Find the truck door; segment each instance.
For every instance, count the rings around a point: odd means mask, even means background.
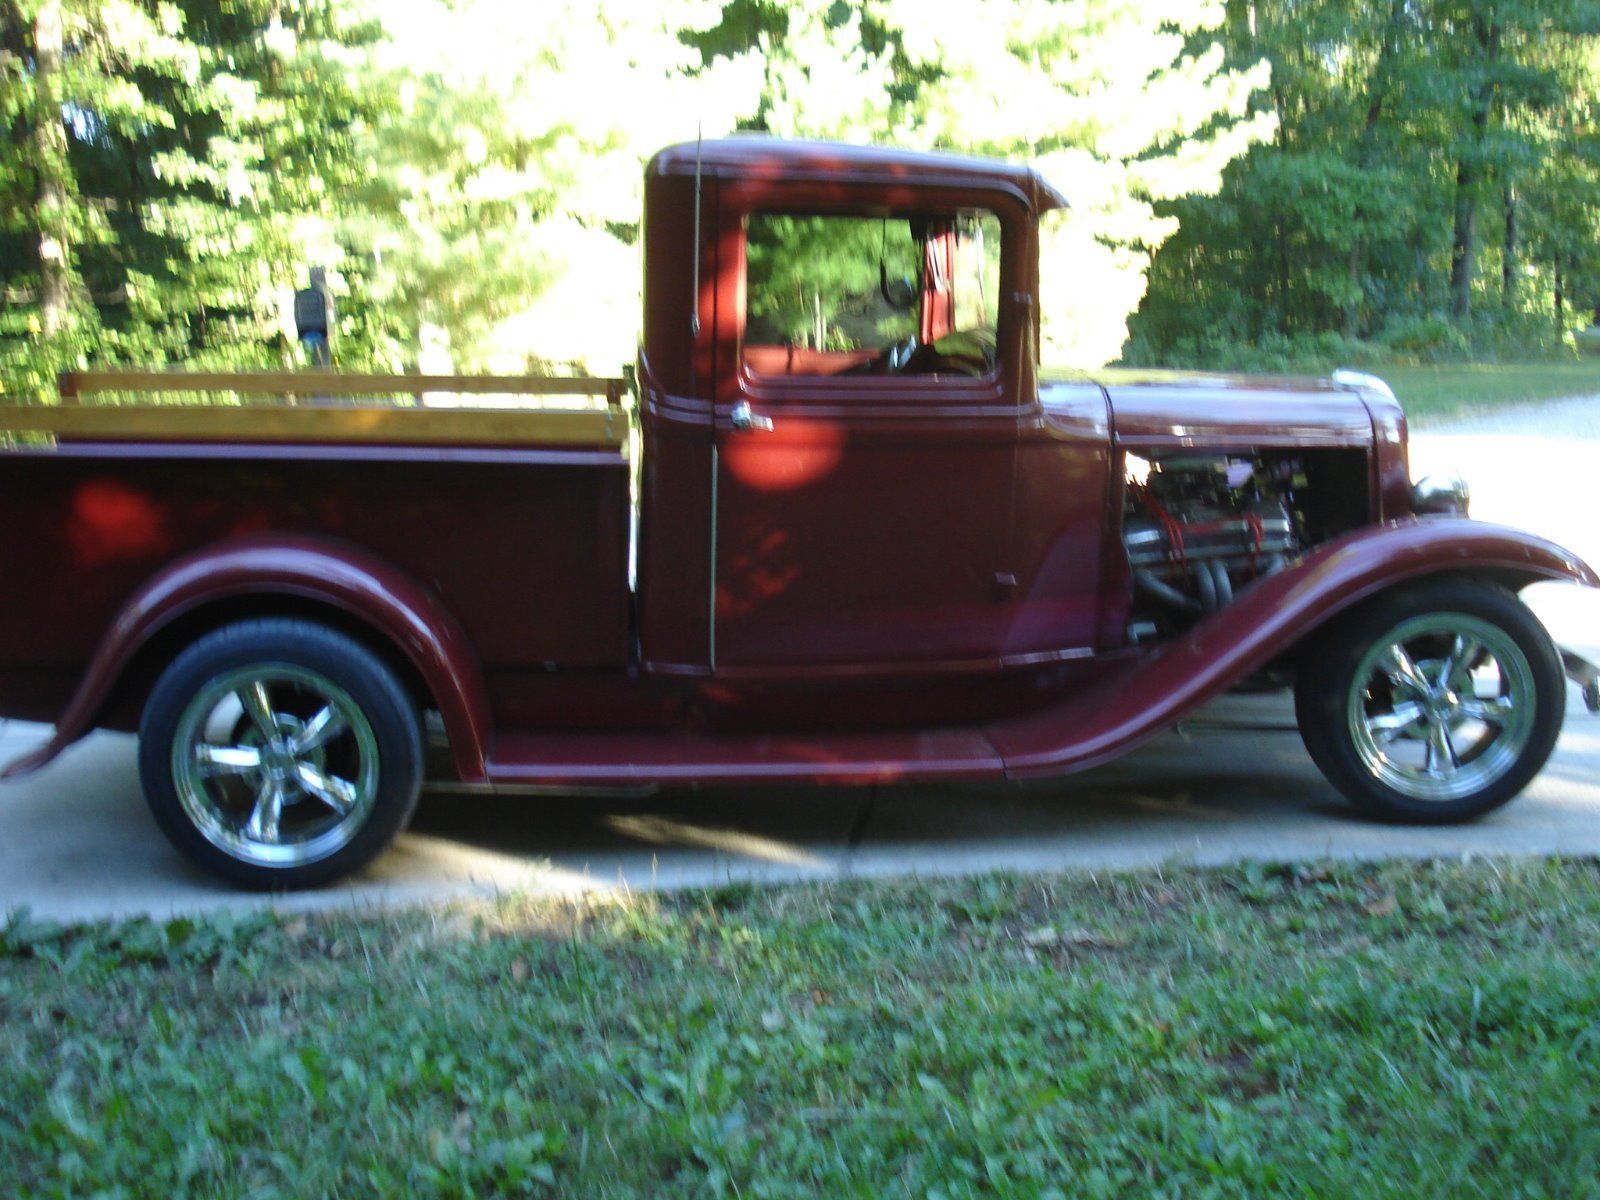
[[[1002,223],[991,210],[887,214],[758,211],[746,214],[735,265],[738,349],[733,380],[719,388],[714,417],[714,565],[713,664],[717,672],[840,673],[862,668],[920,666],[940,669],[998,663],[1011,621],[1015,586],[1009,536],[1020,413],[1014,381],[996,351],[1004,254]]]

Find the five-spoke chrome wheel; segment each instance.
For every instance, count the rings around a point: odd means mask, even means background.
[[[1505,774],[1519,758],[1533,730],[1533,673],[1526,654],[1504,630],[1477,617],[1453,613],[1421,615],[1401,623],[1374,644],[1363,658],[1350,691],[1347,713],[1353,742],[1370,772],[1391,786],[1420,800],[1453,800],[1478,790]]]
[[[388,664],[347,634],[305,621],[284,618],[246,621],[218,629],[195,642],[165,670],[150,694],[141,728],[140,765],[146,796],[159,824],[179,849],[207,868],[247,886],[273,888],[314,886],[345,874],[369,860],[402,829],[416,803],[422,776],[422,732],[416,701]]]
[[[1438,579],[1380,597],[1335,624],[1302,655],[1297,674],[1296,705],[1303,741],[1328,778],[1362,809],[1387,818],[1420,821],[1460,820],[1481,814],[1513,797],[1535,775],[1552,750],[1563,716],[1565,686],[1558,654],[1540,623],[1513,594],[1487,583]]]
[[[349,694],[324,676],[302,667],[274,664],[239,668],[215,678],[197,693],[180,716],[173,748],[173,771],[180,801],[198,830],[221,849],[242,860],[270,866],[315,861],[345,846],[364,823],[377,794],[378,754],[374,729]]]

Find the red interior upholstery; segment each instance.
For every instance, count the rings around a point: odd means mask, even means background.
[[[756,374],[781,376],[789,375],[826,376],[835,375],[870,362],[880,353],[874,349],[850,351],[824,351],[799,347],[771,345],[745,345],[744,350],[745,365]]]

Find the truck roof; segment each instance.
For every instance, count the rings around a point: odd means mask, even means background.
[[[1037,211],[1067,206],[1066,199],[1033,168],[1003,161],[940,152],[858,145],[840,142],[786,139],[756,134],[741,134],[727,137],[684,142],[668,146],[652,157],[646,173],[661,175],[693,175],[698,166],[703,174],[729,178],[774,178],[853,182],[978,186],[1020,192]]]

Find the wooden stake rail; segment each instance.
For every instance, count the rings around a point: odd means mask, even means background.
[[[605,396],[611,404],[619,404],[626,384],[618,378],[582,377],[368,374],[325,372],[212,372],[106,371],[63,373],[59,378],[59,393],[66,404],[88,394],[118,392],[152,393],[231,392],[243,395],[270,395],[304,397],[331,396],[369,397],[396,394],[419,396],[426,393],[494,394],[533,396]]]
[[[62,441],[196,441],[318,443],[622,446],[627,439],[627,419],[620,406],[625,384],[621,379],[576,377],[399,375],[272,372],[240,373],[107,371],[63,374],[60,379],[61,405],[0,406],[0,432],[46,434]],[[255,403],[241,405],[81,404],[83,396],[109,393],[166,394],[209,392],[281,398],[370,397],[435,394],[605,397],[605,407],[550,409],[401,406],[383,401],[327,404]]]

